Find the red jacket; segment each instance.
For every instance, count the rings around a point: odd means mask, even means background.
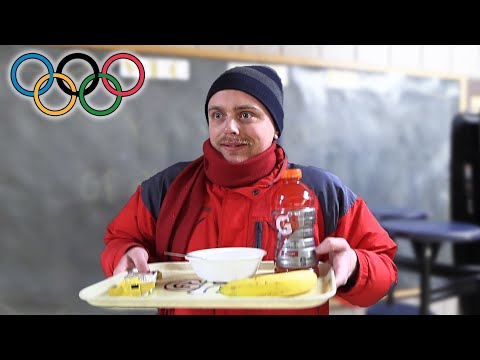
[[[343,184],[339,178],[330,173],[318,168],[289,164],[289,167],[297,167],[302,169],[302,181],[313,190],[316,196],[317,222],[314,235],[316,245],[327,236],[341,237],[346,239],[356,252],[359,263],[359,275],[355,284],[346,292],[340,287],[337,292],[337,296],[353,305],[364,307],[371,306],[383,297],[397,280],[397,269],[393,261],[397,246],[380,225],[367,207],[364,201]],[[216,247],[241,246],[260,247],[268,251],[263,260],[273,260],[276,241],[276,236],[270,220],[270,197],[275,185],[266,188],[257,184],[248,187],[228,188],[219,186],[207,181],[207,196],[189,243],[187,251]],[[106,247],[101,255],[101,264],[105,275],[111,276],[116,265],[125,252],[133,246],[143,246],[150,254],[149,262],[159,261],[163,256],[156,253],[155,240],[156,223],[163,199],[171,184],[188,163],[177,163],[142,183],[124,207],[108,226],[104,240]],[[328,302],[317,308],[296,310],[224,310],[174,309],[159,312],[169,314],[328,314]],[[319,260],[328,261],[327,256]]]

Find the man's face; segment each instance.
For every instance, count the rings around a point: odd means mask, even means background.
[[[266,107],[258,100],[254,97],[244,92],[236,90],[223,90],[214,94],[211,98],[208,104],[209,132],[210,140],[214,148],[222,154],[227,161],[234,162],[242,162],[264,151],[271,146],[275,131],[274,123]]]

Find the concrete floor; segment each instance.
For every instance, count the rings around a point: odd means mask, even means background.
[[[436,302],[432,304],[430,308],[432,313],[436,315],[459,315],[458,298],[454,298],[448,299],[441,301]],[[343,306],[333,306],[330,311],[330,315],[367,315],[367,308],[350,308]],[[402,299],[401,302],[414,305],[418,305],[419,301],[415,298],[410,299]]]

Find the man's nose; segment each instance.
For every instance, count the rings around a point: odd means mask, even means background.
[[[237,134],[239,133],[239,129],[238,125],[236,121],[233,117],[228,117],[225,123],[225,128],[224,130],[225,134]]]

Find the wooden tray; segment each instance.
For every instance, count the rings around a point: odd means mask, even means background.
[[[79,297],[94,306],[112,308],[174,308],[178,307],[191,308],[282,309],[309,308],[321,305],[335,295],[336,291],[335,276],[332,268],[327,264],[321,263],[319,266],[321,275],[318,279],[317,286],[307,293],[301,295],[285,297],[275,296],[245,297],[231,297],[220,294],[218,290],[221,284],[212,283],[201,280],[193,271],[189,262],[163,262],[149,264],[151,270],[162,272],[162,279],[157,281],[156,287],[151,294],[142,297],[126,296],[110,296],[107,291],[111,287],[119,284],[128,272],[121,273],[84,288],[79,293]],[[256,274],[273,273],[274,266],[273,261],[263,261]]]

